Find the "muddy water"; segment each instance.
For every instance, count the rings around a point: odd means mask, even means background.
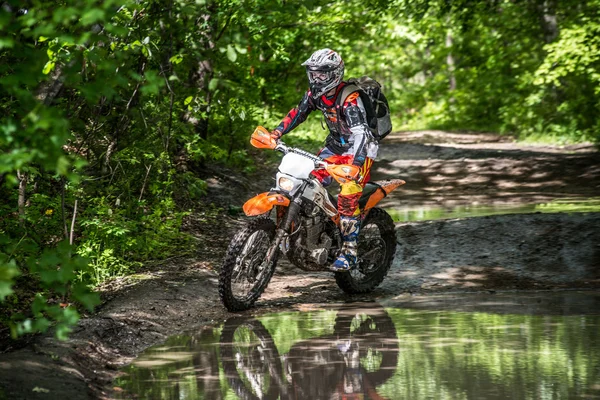
[[[600,212],[600,198],[564,198],[545,203],[531,204],[516,204],[509,205],[505,204],[493,205],[482,204],[460,205],[452,207],[394,207],[392,204],[382,203],[395,222],[405,222],[460,218],[510,214],[536,213],[579,212]],[[402,200],[400,199],[394,204],[402,204]]]
[[[382,303],[356,303],[344,305],[316,307],[303,311],[268,314],[257,317],[234,317],[219,325],[203,328],[188,335],[172,337],[161,345],[148,350],[123,371],[123,375],[115,382],[117,398],[170,399],[451,399],[565,399],[600,398],[600,292],[560,292],[531,294],[445,295],[400,298]]]

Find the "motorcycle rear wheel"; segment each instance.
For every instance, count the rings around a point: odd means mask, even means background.
[[[250,309],[266,288],[274,272],[279,251],[276,252],[271,262],[265,262],[267,252],[273,241],[276,229],[275,223],[271,219],[262,217],[253,220],[235,235],[230,244],[219,275],[219,295],[224,305],[228,311],[241,311]]]
[[[372,208],[362,224],[357,245],[359,264],[356,268],[346,272],[335,272],[335,279],[338,286],[345,292],[351,294],[367,293],[373,290],[383,281],[391,266],[396,248],[396,240],[394,224],[392,218],[381,208]]]

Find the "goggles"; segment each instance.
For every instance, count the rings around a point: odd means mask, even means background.
[[[308,71],[309,79],[314,82],[327,82],[330,78],[330,72],[316,71]]]

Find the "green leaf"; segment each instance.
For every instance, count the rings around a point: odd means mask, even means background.
[[[80,283],[73,286],[73,298],[80,303],[87,309],[91,312],[96,305],[100,304],[100,299],[99,294],[91,291],[86,285]]]
[[[0,38],[0,50],[6,48],[10,48],[14,47],[14,41],[13,39],[4,37],[5,38]]]
[[[56,166],[56,172],[61,175],[66,175],[68,172],[68,168],[70,167],[70,163],[67,157],[63,156],[59,156]]]
[[[41,294],[37,294],[32,305],[32,311],[35,317],[41,317],[42,315],[42,311],[44,311],[47,306],[47,299],[43,296]]]
[[[146,81],[144,85],[140,89],[142,93],[146,95],[151,94],[157,94],[160,90],[165,84],[164,80],[156,71],[152,70],[145,71],[144,77]]]
[[[42,71],[45,75],[49,74],[54,68],[55,66],[55,62],[53,61],[48,61],[45,65]]]
[[[213,78],[209,83],[208,88],[210,91],[214,91],[217,87],[219,83],[219,79],[215,78]]]
[[[193,98],[193,96],[188,96],[184,101],[184,105],[188,105],[192,102]]]
[[[240,45],[236,44],[235,47],[236,51],[241,54],[247,54],[247,49]]]
[[[84,13],[80,20],[81,24],[86,25],[90,25],[103,20],[105,17],[105,11],[99,8],[93,8]]]
[[[176,65],[182,62],[183,60],[183,55],[179,54],[172,56],[169,60],[172,64],[176,64]]]
[[[237,58],[237,54],[233,46],[229,45],[227,47],[226,54],[227,52],[227,57],[231,62],[235,62]]]
[[[18,268],[14,259],[7,262],[0,258],[0,301],[2,301],[9,295],[13,293],[12,288],[13,283],[13,278],[20,275],[20,272]],[[7,258],[9,256],[3,255],[3,258]]]
[[[12,283],[10,282],[0,281],[0,301],[3,301],[5,298],[13,293],[12,287]]]

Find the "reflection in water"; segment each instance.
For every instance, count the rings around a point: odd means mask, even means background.
[[[383,308],[377,304],[363,304],[324,311],[294,312],[267,315],[257,318],[231,318],[219,327],[205,328],[195,335],[173,337],[161,346],[150,349],[125,370],[115,384],[120,388],[116,395],[122,398],[164,399],[493,399],[545,399],[600,398],[600,317],[596,315],[543,315],[493,314],[481,312],[456,312],[436,309]],[[523,312],[525,306],[513,312]],[[544,298],[536,295],[535,302]]]
[[[261,322],[255,319],[231,319],[226,322],[221,337],[221,353],[223,368],[229,384],[240,399],[351,399],[378,398],[375,388],[389,379],[394,373],[398,359],[398,343],[392,320],[380,305],[360,309],[352,308],[340,309],[337,313],[331,334],[299,341],[293,345],[287,354],[281,356],[270,334]]]
[[[401,208],[393,208],[393,204],[385,209],[390,214],[395,222],[406,222],[473,217],[477,217],[497,215],[533,213],[586,212],[600,212],[600,198],[568,198],[564,199],[559,199],[546,203],[539,204],[491,205],[480,204],[474,205],[460,205],[452,207],[424,207],[415,209]]]

